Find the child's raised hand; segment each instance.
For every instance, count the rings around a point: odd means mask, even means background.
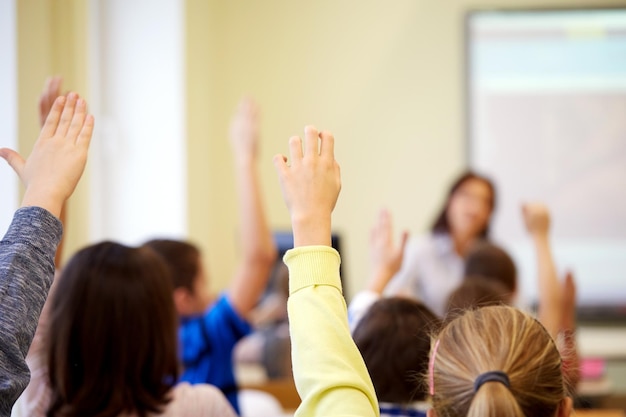
[[[43,127],[47,117],[56,99],[61,95],[60,91],[62,82],[62,77],[58,76],[52,76],[47,79],[45,83],[44,88],[40,96],[39,101],[39,114],[40,126]]]
[[[72,194],[84,170],[89,146],[93,130],[94,122],[93,116],[86,114],[86,102],[75,93],[71,93],[66,97],[58,97],[55,101],[42,129],[39,137],[29,157],[26,161],[16,152],[7,148],[0,149],[0,157],[6,160],[18,175],[26,188],[23,200],[22,206],[38,206],[46,209],[56,216],[60,216],[61,208],[66,199]]]
[[[251,98],[244,98],[240,102],[234,115],[231,121],[229,132],[231,144],[235,153],[235,157],[242,160],[247,161],[256,157],[258,145],[259,131],[259,110],[257,105]]]
[[[522,212],[526,228],[533,237],[544,237],[548,234],[550,226],[550,216],[548,208],[543,203],[528,203],[522,205]]]
[[[372,265],[372,276],[369,285],[370,290],[381,293],[390,280],[398,271],[402,265],[403,257],[408,236],[408,231],[403,231],[401,238],[400,243],[397,247],[394,242],[392,220],[391,215],[388,210],[383,209],[379,213],[377,221],[371,231],[370,238],[370,257]]]
[[[331,214],[335,206],[341,187],[340,168],[334,157],[334,136],[328,132],[319,133],[314,126],[306,126],[305,131],[304,150],[301,138],[296,136],[290,138],[289,143],[290,152],[289,165],[287,164],[288,158],[283,155],[276,155],[273,161],[278,174],[283,196],[291,216],[295,246],[314,245],[331,245]]]

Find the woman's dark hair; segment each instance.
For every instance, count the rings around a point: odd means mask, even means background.
[[[353,338],[362,355],[372,379],[379,401],[405,404],[413,401],[424,400],[428,390],[420,384],[420,376],[427,372],[430,346],[430,336],[440,325],[439,319],[425,306],[413,300],[399,297],[381,299],[375,303],[362,318],[353,333]]]
[[[52,401],[46,416],[76,417],[81,416],[113,417],[123,413],[132,413],[144,417],[151,413],[159,413],[170,400],[169,393],[178,377],[177,344],[177,318],[172,297],[172,288],[167,269],[160,257],[148,248],[133,248],[111,242],[104,242],[83,249],[72,257],[59,278],[58,287],[51,301],[50,326],[46,338],[47,358]]]
[[[194,283],[198,272],[199,266],[200,252],[198,248],[192,244],[183,241],[164,239],[154,239],[145,243],[144,246],[149,247],[161,256],[168,267],[174,288],[185,288],[194,294]]]
[[[483,182],[489,187],[491,196],[490,206],[492,211],[495,209],[496,195],[495,187],[492,181],[486,177],[471,171],[466,171],[454,181],[449,190],[444,204],[436,219],[431,227],[431,232],[435,233],[444,234],[450,233],[450,225],[448,219],[448,210],[450,203],[452,197],[460,187],[470,180],[477,180]],[[487,238],[489,234],[489,223],[487,223],[484,229],[479,233],[479,237]]]
[[[487,279],[501,283],[510,293],[515,292],[517,287],[517,272],[515,264],[510,255],[502,248],[486,241],[478,241],[471,246],[466,256],[464,276],[481,276]]]

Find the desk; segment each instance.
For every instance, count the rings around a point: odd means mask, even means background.
[[[576,410],[572,413],[572,417],[626,417],[623,411],[619,410]]]

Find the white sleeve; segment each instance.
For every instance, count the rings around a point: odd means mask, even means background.
[[[364,290],[356,294],[353,298],[348,308],[348,319],[351,333],[353,333],[363,317],[369,310],[371,306],[381,298],[380,294],[374,291]]]

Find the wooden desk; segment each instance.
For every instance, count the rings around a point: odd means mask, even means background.
[[[622,410],[576,410],[572,413],[572,417],[626,417],[626,416]]]

